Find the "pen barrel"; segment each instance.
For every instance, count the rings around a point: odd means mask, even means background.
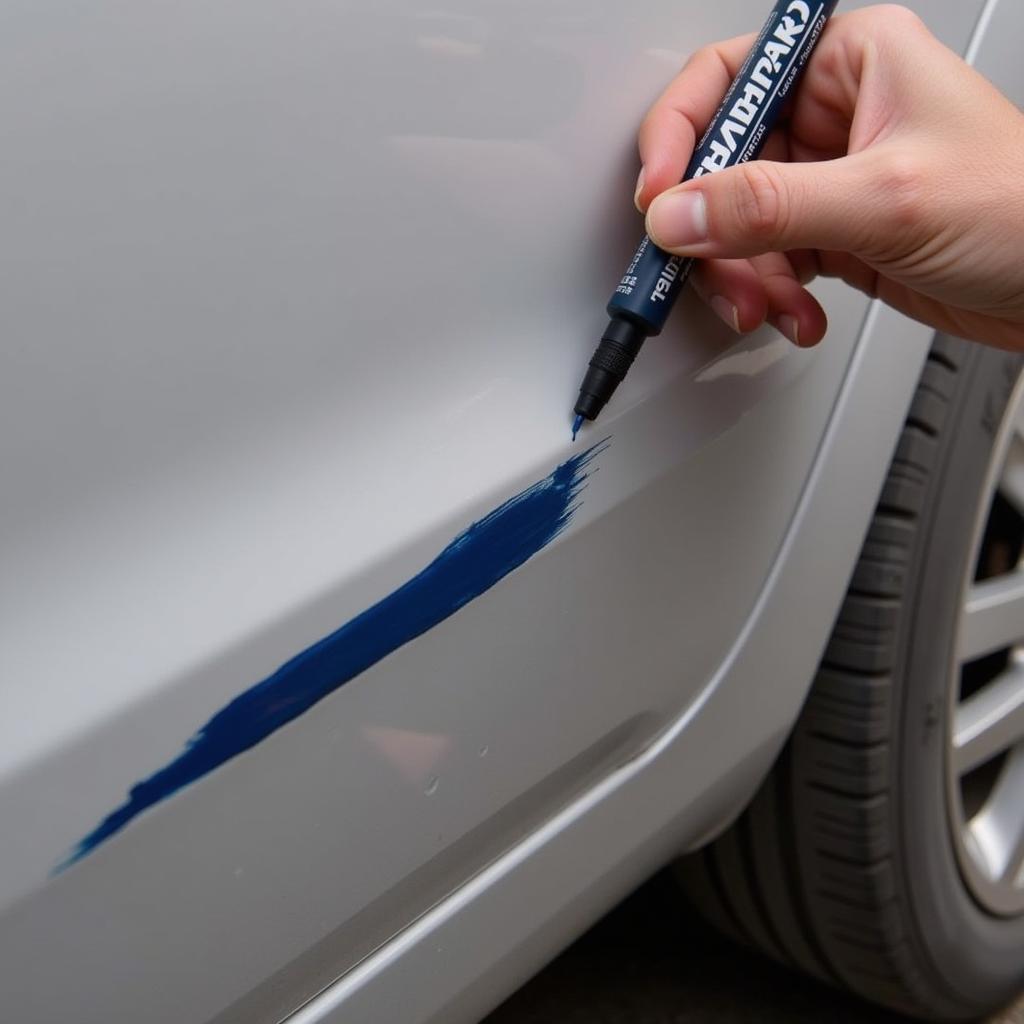
[[[822,30],[839,0],[778,0],[739,72],[697,146],[683,178],[683,182],[755,159],[759,155],[791,92],[808,61]],[[696,261],[662,251],[645,235],[606,308],[611,317],[629,320],[651,336],[659,334]]]

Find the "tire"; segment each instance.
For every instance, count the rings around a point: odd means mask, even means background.
[[[720,929],[782,962],[908,1015],[934,1021],[973,1021],[1009,1002],[1024,986],[1024,907],[987,903],[970,883],[960,842],[969,838],[955,811],[961,778],[949,775],[953,727],[967,694],[958,656],[966,588],[973,582],[982,537],[991,545],[994,466],[1007,418],[1022,405],[1021,357],[939,337],[929,355],[850,585],[805,706],[783,752],[751,804],[732,827],[711,845],[679,862],[677,873],[693,904]],[[1024,516],[1000,507],[1003,551],[1016,569],[1024,536]],[[1008,762],[1005,752],[985,767],[991,785]],[[1017,792],[1024,841],[1024,791]],[[989,655],[1006,666],[1009,649]],[[1024,764],[1024,740],[1015,749]]]

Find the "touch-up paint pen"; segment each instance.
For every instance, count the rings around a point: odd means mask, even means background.
[[[756,158],[805,66],[838,0],[779,0],[696,149],[683,178],[684,182]],[[606,308],[611,319],[588,366],[574,410],[573,438],[585,420],[594,420],[624,378],[646,338],[659,334],[696,261],[674,256],[659,248],[645,235]]]

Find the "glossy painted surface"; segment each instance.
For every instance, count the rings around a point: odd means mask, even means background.
[[[337,977],[671,727],[734,648],[789,529],[863,321],[866,301],[839,288],[823,288],[834,327],[826,350],[800,354],[768,331],[738,343],[690,300],[644,357],[600,423],[613,439],[571,528],[551,547],[420,639],[402,647],[260,744],[147,813],[53,881],[48,872],[140,780],[173,759],[198,723],[419,572],[455,534],[569,458],[569,405],[622,258],[635,238],[633,128],[645,105],[692,47],[761,21],[761,4],[648,6],[462,2],[438,12],[414,3],[311,3],[35,4],[17,0],[0,17],[3,373],[0,377],[3,715],[0,734],[0,987],[16,1020],[276,1020]],[[720,771],[764,761],[807,679],[741,729],[714,735]],[[673,814],[702,790],[718,794],[688,819],[690,829],[709,828],[743,791],[725,777],[687,780]],[[953,44],[966,43],[978,5],[949,1],[923,12]],[[884,433],[857,457],[881,472],[888,455]],[[794,645],[813,656],[829,616]]]
[[[614,772],[301,1010],[288,1024],[374,1024],[379,1020],[407,1020],[422,1024],[459,1024],[477,1021],[611,906],[681,850],[697,846],[723,828],[761,782],[796,714],[820,655],[809,638],[826,636],[885,470],[862,456],[864,448],[884,447],[902,420],[905,393],[914,385],[930,341],[929,331],[885,310],[870,317],[805,492],[771,574],[730,654],[688,710],[649,749]]]
[[[108,815],[74,847],[56,871],[62,871],[98,848],[148,809],[168,799],[254,747],[391,654],[451,617],[542,551],[568,528],[582,501],[580,496],[592,471],[591,464],[609,448],[608,440],[578,452],[541,480],[506,501],[461,532],[429,564],[389,594],[328,635],[290,659],[275,672],[230,701],[189,737],[180,754],[153,774],[131,786],[126,801]]]

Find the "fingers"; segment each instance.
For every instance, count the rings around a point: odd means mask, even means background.
[[[827,249],[858,252],[866,247],[880,207],[878,172],[870,158],[863,155],[819,163],[786,163],[755,161],[690,181],[658,196],[651,204],[647,214],[647,232],[660,247],[679,255],[702,258],[735,258],[796,249]]]
[[[644,213],[655,196],[680,183],[696,144],[746,58],[756,38],[754,33],[710,45],[697,52],[654,104],[641,125],[638,141],[642,167],[635,198],[637,207]],[[869,34],[867,28],[882,19],[871,19],[870,12],[854,12],[833,17],[814,55],[792,111],[793,135],[801,150],[796,159],[836,158],[846,153],[857,99],[862,61],[863,39]],[[777,158],[766,152],[767,159]]]
[[[721,320],[738,333],[746,333],[756,329],[767,320],[794,344],[804,347],[816,345],[824,336],[827,325],[825,314],[817,300],[803,287],[790,260],[784,254],[768,254],[751,260],[710,260],[697,265],[691,280],[695,290],[708,304]]]
[[[808,284],[822,273],[820,263],[819,254],[816,250],[802,249],[789,251],[786,255],[796,278],[803,285]]]
[[[694,55],[649,111],[640,129],[639,146],[642,169],[636,195],[636,205],[643,213],[655,196],[680,182],[698,139],[706,127],[743,62],[755,38],[752,33],[703,48]]]
[[[872,298],[877,298],[879,294],[880,273],[860,259],[847,253],[826,251],[817,254],[817,262],[820,274],[825,277],[836,278],[841,280]]]
[[[764,323],[768,312],[764,286],[756,270],[748,260],[715,260],[698,263],[690,279],[694,289],[724,323],[737,333],[747,333],[755,330]]]
[[[1006,167],[1007,140],[1019,135],[1020,113],[928,31],[916,16],[897,6],[869,8],[832,20],[798,90],[788,99],[780,146],[765,151],[765,158],[678,184],[700,135],[746,53],[750,37],[712,46],[696,56],[650,111],[639,141],[645,173],[636,197],[654,244],[677,255],[706,262],[696,278],[710,303],[733,329],[746,330],[764,316],[800,345],[816,343],[825,330],[824,313],[802,285],[817,273],[834,275],[925,322],[957,334],[976,329],[980,338],[1002,343],[1003,334],[992,330],[992,321],[1020,311],[1020,275],[1016,273],[1012,209],[1018,193],[1014,178],[992,170]],[[962,177],[966,158],[972,186],[964,192]]]
[[[759,274],[765,290],[768,321],[794,344],[800,347],[814,347],[824,338],[827,327],[827,316],[818,301],[800,283],[789,260],[782,253],[772,253],[757,257],[750,262]]]
[[[796,145],[792,157],[799,160],[835,159],[846,154],[852,142],[854,151],[864,148],[883,129],[890,104],[869,99],[865,110],[857,111],[867,55],[931,37],[919,18],[900,7],[887,7],[884,12],[876,7],[833,16],[813,56],[791,111],[791,141]],[[756,36],[751,34],[713,44],[698,51],[653,105],[640,128],[639,145],[642,168],[634,201],[643,213],[656,196],[680,182],[697,142],[743,63]],[[885,78],[893,69],[878,69],[876,60],[872,72]],[[884,83],[879,95],[887,96],[894,90]],[[901,62],[891,58],[889,62],[898,66]]]

